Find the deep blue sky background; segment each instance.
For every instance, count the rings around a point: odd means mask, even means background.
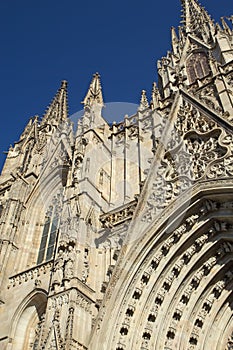
[[[138,103],[141,89],[146,89],[150,95],[152,82],[156,79],[156,61],[162,57],[170,47],[170,26],[179,26],[180,18],[180,0],[159,1],[155,0],[124,0],[112,1],[102,0],[98,1],[72,0],[42,0],[38,1],[28,0],[14,1],[0,0],[0,39],[1,43],[0,70],[1,81],[0,88],[1,104],[0,169],[4,158],[1,153],[8,150],[10,144],[17,140],[29,118],[37,114],[41,116],[57,90],[61,80],[66,79],[69,84],[69,105],[70,115],[81,109],[80,102],[84,96],[93,74],[97,71],[101,74],[105,102],[125,102]],[[202,5],[206,7],[211,15],[218,21],[221,16],[233,14],[233,0],[202,0]]]

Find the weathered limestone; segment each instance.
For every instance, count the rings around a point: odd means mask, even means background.
[[[153,84],[150,103],[143,89],[137,113],[132,116],[126,116],[122,122],[109,125],[101,115],[104,104],[99,73],[95,73],[83,102],[84,111],[76,129],[69,120],[67,104],[67,82],[63,82],[42,119],[37,116],[31,119],[17,142],[9,150],[0,181],[0,348],[6,350],[59,350],[86,349],[93,350],[156,349],[219,350],[232,349],[233,339],[233,262],[233,165],[233,68],[232,25],[228,19],[221,18],[221,24],[216,24],[196,0],[182,0],[183,22],[178,34],[173,27],[171,34],[172,50],[158,62],[159,82]]]

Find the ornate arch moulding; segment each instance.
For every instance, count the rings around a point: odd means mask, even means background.
[[[225,198],[226,201],[230,201],[233,197],[233,186],[232,179],[219,179],[215,180],[210,180],[199,182],[195,184],[190,188],[183,193],[182,196],[178,197],[160,213],[160,215],[156,216],[152,222],[145,229],[138,233],[139,239],[134,239],[132,247],[130,246],[131,238],[135,232],[134,230],[138,223],[134,220],[132,220],[132,225],[129,229],[128,237],[130,235],[129,243],[129,247],[127,251],[130,256],[134,252],[138,250],[138,247],[150,245],[151,238],[154,238],[154,233],[157,232],[156,236],[158,236],[158,232],[161,232],[164,228],[167,230],[174,230],[177,226],[176,222],[180,220],[179,218],[188,212],[190,213],[195,205],[200,202],[211,198],[216,199],[216,195],[220,199]],[[124,260],[126,257],[124,255]]]
[[[174,262],[182,251],[185,252],[185,245],[186,243],[188,251],[186,255],[187,262],[191,261],[192,255],[201,252],[204,244],[210,247],[194,259],[195,263],[193,268],[197,269],[199,257],[203,261],[215,254],[213,248],[218,252],[223,241],[232,242],[233,221],[232,219],[233,209],[233,188],[231,179],[217,180],[209,182],[197,183],[182,196],[182,201],[178,198],[162,212],[162,215],[154,220],[147,229],[147,232],[142,232],[139,239],[136,243],[132,244],[128,251],[121,257],[109,286],[107,290],[99,318],[96,323],[96,327],[92,341],[96,344],[106,344],[106,349],[109,349],[110,344],[114,344],[110,349],[117,349],[116,340],[118,334],[113,334],[113,330],[108,330],[108,323],[115,323],[119,333],[118,339],[119,345],[133,326],[129,324],[130,317],[126,316],[125,321],[123,316],[128,313],[137,314],[139,319],[136,318],[137,323],[142,316],[140,312],[135,311],[138,303],[148,300],[149,294],[143,295],[150,287],[152,273],[157,275],[154,279],[154,286],[158,285],[162,286],[160,280],[165,278],[169,268],[173,266]],[[178,241],[181,245],[181,239],[184,234],[188,237],[182,244],[178,251],[172,247],[175,242],[174,237],[175,233]],[[213,238],[207,237],[205,232],[209,230],[216,231],[217,244],[214,244]],[[101,323],[101,329],[105,330],[103,336],[109,335],[108,339],[103,340],[101,333],[97,334]],[[115,304],[120,305],[120,310],[113,308]],[[188,230],[189,234],[183,232],[185,229],[184,224]],[[111,315],[107,320],[104,316],[104,314]],[[126,347],[135,346],[126,342]],[[192,252],[193,245],[195,245],[196,252]],[[144,309],[148,310],[148,306],[144,305]],[[154,258],[157,253],[157,260]],[[94,349],[91,342],[91,349]],[[144,338],[144,343],[148,342]],[[229,268],[233,271],[233,267]],[[169,293],[169,290],[164,294]],[[160,296],[161,300],[164,298]]]

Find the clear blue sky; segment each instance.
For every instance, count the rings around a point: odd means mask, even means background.
[[[170,47],[170,26],[179,26],[180,18],[180,0],[169,0],[165,1],[151,0],[86,1],[80,0],[44,0],[36,1],[28,0],[14,1],[0,0],[1,76],[0,94],[1,100],[0,169],[4,158],[1,153],[7,151],[10,145],[17,141],[22,130],[30,117],[37,114],[41,116],[58,88],[61,80],[66,79],[69,84],[69,99],[70,115],[81,109],[80,102],[84,96],[92,75],[97,71],[101,74],[105,102],[125,102],[138,103],[141,89],[146,89],[150,95],[152,82],[156,79],[156,61],[162,57]],[[233,14],[233,0],[202,0],[202,5],[206,7],[211,15],[218,21],[221,16]]]

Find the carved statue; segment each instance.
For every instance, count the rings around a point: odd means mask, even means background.
[[[53,271],[54,271],[53,278],[53,282],[54,284],[58,284],[60,285],[62,281],[63,277],[64,257],[64,252],[61,250],[59,250],[57,258],[56,258]]]
[[[75,256],[75,252],[73,247],[71,246],[69,246],[68,249],[68,253],[66,255],[65,259],[64,274],[64,278],[67,279],[71,279],[73,276],[73,271]]]

